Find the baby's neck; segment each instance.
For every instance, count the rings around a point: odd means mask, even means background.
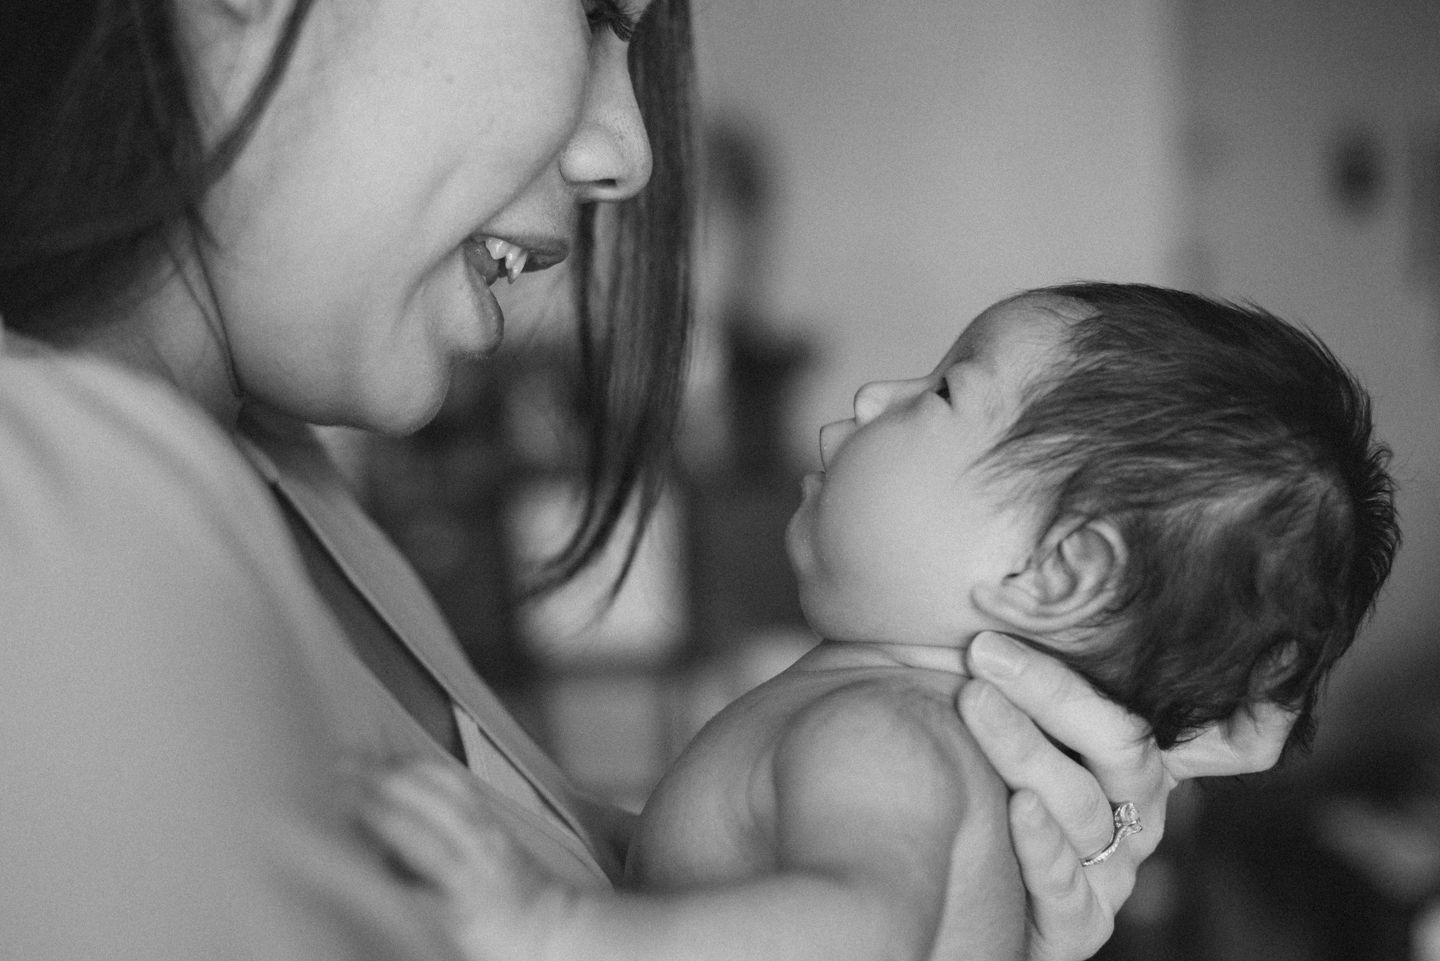
[[[941,647],[913,644],[824,640],[804,657],[805,667],[816,670],[839,669],[861,667],[904,667],[942,672],[965,677],[970,676],[965,664],[965,650],[968,646],[968,641],[956,647]]]

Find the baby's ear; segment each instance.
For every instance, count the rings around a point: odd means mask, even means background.
[[[1057,522],[1048,530],[1020,570],[1004,575],[998,583],[984,583],[974,586],[971,599],[980,611],[1020,634],[1049,635],[1086,624],[1114,600],[1127,559],[1126,545],[1115,526],[1106,519],[1071,517]]]

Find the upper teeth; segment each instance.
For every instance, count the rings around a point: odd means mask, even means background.
[[[499,262],[503,262],[508,281],[512,283],[524,268],[528,255],[528,251],[521,247],[499,238],[486,238],[485,245],[492,258]]]

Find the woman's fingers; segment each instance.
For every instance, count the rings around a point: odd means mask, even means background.
[[[1000,634],[979,634],[966,653],[973,678],[959,693],[959,711],[989,760],[1012,790],[1010,827],[1030,900],[1033,930],[1031,958],[1037,961],[1063,961],[1088,957],[1109,936],[1114,914],[1133,890],[1137,865],[1153,852],[1163,833],[1168,795],[1181,780],[1199,776],[1242,773],[1269,768],[1280,755],[1294,719],[1283,709],[1267,704],[1254,706],[1165,753],[1158,750],[1145,723],[1097,693],[1083,678],[1056,659]],[[1086,868],[1080,861],[1108,847],[1115,832],[1111,806],[1129,801],[1138,809],[1142,832],[1125,837],[1108,859]],[[1062,752],[1051,739],[1079,755],[1080,764]]]
[[[1145,855],[1157,845],[1165,817],[1165,801],[1176,782],[1167,769],[1144,722],[1099,694],[1080,676],[1059,661],[1003,635],[987,633],[978,635],[967,656],[973,673],[988,682],[1047,735],[1081,756],[1084,767],[1058,782],[1058,789],[1046,787],[1059,763],[1057,751],[1049,755],[1028,738],[1024,742],[1034,756],[1027,766],[1035,772],[1016,783],[1036,791],[1079,849],[1099,831],[1109,831],[1109,803],[1134,802],[1150,836],[1134,840]],[[1096,792],[1105,798],[1104,814],[1086,831],[1078,822],[1087,803],[1093,805]]]
[[[1029,895],[1034,934],[1030,958],[1060,961],[1089,957],[1111,933],[1114,915],[1133,889],[1137,865],[1153,852],[1163,833],[1168,794],[1174,783],[1143,722],[1095,692],[1085,680],[1057,660],[1002,636],[980,635],[972,645],[968,659],[975,678],[962,688],[959,699],[961,714],[994,767],[1015,793],[1011,802],[1012,837]],[[1106,860],[1085,868],[1080,861],[1108,847],[1115,834],[1113,805],[1128,801],[1136,806],[1144,830],[1125,838]],[[1078,753],[1081,764],[1065,754],[1051,739]]]
[[[1072,860],[1103,847],[1111,839],[1111,804],[1096,778],[1057,749],[1022,711],[1008,701],[998,690],[984,681],[972,681],[962,688],[959,699],[961,716],[991,763],[1012,791],[1031,791],[1041,796],[1074,850],[1070,856]]]
[[[1048,733],[1085,758],[1093,769],[1096,765],[1126,769],[1137,767],[1138,756],[1152,743],[1145,723],[1099,695],[1086,680],[1061,662],[1003,634],[988,632],[978,635],[966,655],[972,674],[995,685],[1012,702]]]
[[[1268,770],[1278,761],[1295,720],[1294,713],[1272,703],[1265,702],[1244,707],[1228,720],[1206,729],[1195,738],[1177,745],[1164,753],[1164,764],[1176,781],[1207,776],[1228,776]]]
[[[1031,931],[1029,958],[1033,961],[1073,961],[1091,956],[1109,938],[1113,928],[1113,910],[1100,900],[1059,825],[1050,817],[1038,795],[1025,789],[1011,796],[1009,814],[1012,839],[1021,866],[1022,878],[1031,899],[1030,921]]]
[[[1152,852],[1164,820],[1164,797],[1156,804],[1136,801],[1141,811],[1156,811],[1143,833],[1126,838],[1110,858],[1086,868],[1080,861],[1108,846],[1114,834],[1112,807],[1105,790],[1091,773],[1052,745],[1028,718],[985,681],[972,681],[960,691],[960,708],[970,730],[1011,789],[1010,816],[1012,840],[1028,894],[1031,927],[1030,961],[1079,961],[1090,956],[1110,937],[1115,913],[1132,892],[1137,864]]]

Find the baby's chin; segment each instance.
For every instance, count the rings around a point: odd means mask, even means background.
[[[872,624],[868,629],[859,611],[848,610],[833,591],[827,591],[814,582],[801,577],[799,581],[799,601],[801,610],[807,623],[816,634],[827,640],[853,642],[875,640],[875,632]]]
[[[823,594],[815,583],[813,578],[806,576],[805,572],[791,562],[796,575],[799,606],[807,624],[820,636],[830,638],[830,632],[840,621],[826,603]]]
[[[802,504],[792,515],[787,525],[785,536],[785,543],[787,559],[797,580],[804,581],[812,565],[813,551],[811,546],[805,504]]]

